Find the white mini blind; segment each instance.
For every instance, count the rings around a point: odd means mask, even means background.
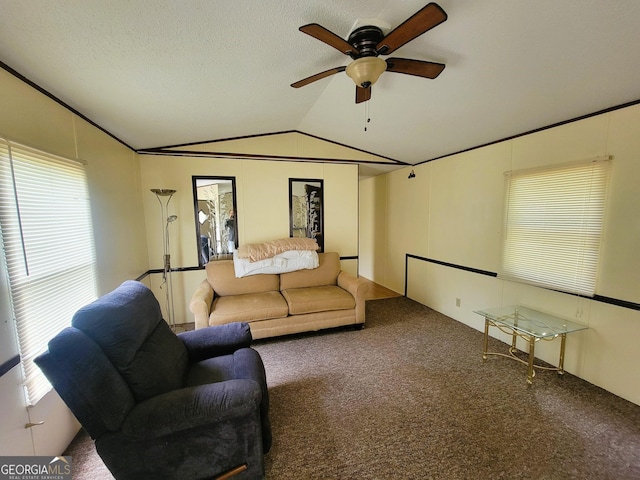
[[[0,225],[9,278],[12,306],[16,325],[28,403],[32,406],[52,387],[32,360],[46,347],[49,340],[70,323],[75,311],[96,298],[95,255],[92,226],[84,166],[79,163],[0,140]]]
[[[602,160],[549,168],[510,172],[507,179],[506,208],[503,242],[503,269],[501,277],[557,290],[588,296],[595,294],[599,254],[609,174],[612,161]]]

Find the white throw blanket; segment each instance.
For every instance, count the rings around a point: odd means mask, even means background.
[[[318,268],[319,262],[317,252],[313,250],[289,250],[269,258],[253,262],[246,258],[240,258],[236,250],[233,256],[234,263],[235,275],[238,279],[245,276],[260,274],[277,274],[290,272],[298,270]]]

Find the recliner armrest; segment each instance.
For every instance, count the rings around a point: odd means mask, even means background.
[[[244,322],[235,322],[227,324],[208,327],[186,332],[178,333],[178,338],[182,340],[187,349],[190,361],[195,362],[218,356],[230,354],[241,348],[249,347],[253,341],[250,329],[248,324]]]
[[[145,439],[156,438],[177,432],[189,429],[217,423],[228,419],[254,415],[259,411],[259,406],[262,396],[260,385],[256,381],[247,379],[235,379],[222,382],[184,388],[154,397],[138,404],[129,414],[123,424],[121,430],[124,434],[133,438]]]

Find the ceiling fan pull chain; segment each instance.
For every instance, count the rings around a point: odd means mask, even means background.
[[[367,129],[367,124],[371,122],[370,114],[369,110],[370,110],[369,106],[370,100],[364,102],[364,130],[366,133]]]
[[[364,116],[363,120],[364,128],[365,133],[367,130],[367,121],[368,111],[367,113],[368,106],[368,102],[364,102]]]

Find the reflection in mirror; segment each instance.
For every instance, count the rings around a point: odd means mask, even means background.
[[[320,253],[324,251],[324,240],[323,227],[324,223],[323,214],[323,179],[305,179],[289,178],[289,185],[290,232],[290,237],[300,237],[315,238],[318,244]]]
[[[199,265],[202,266],[212,259],[218,259],[231,258],[233,251],[238,245],[235,177],[193,176],[192,179],[195,209],[197,242]]]

